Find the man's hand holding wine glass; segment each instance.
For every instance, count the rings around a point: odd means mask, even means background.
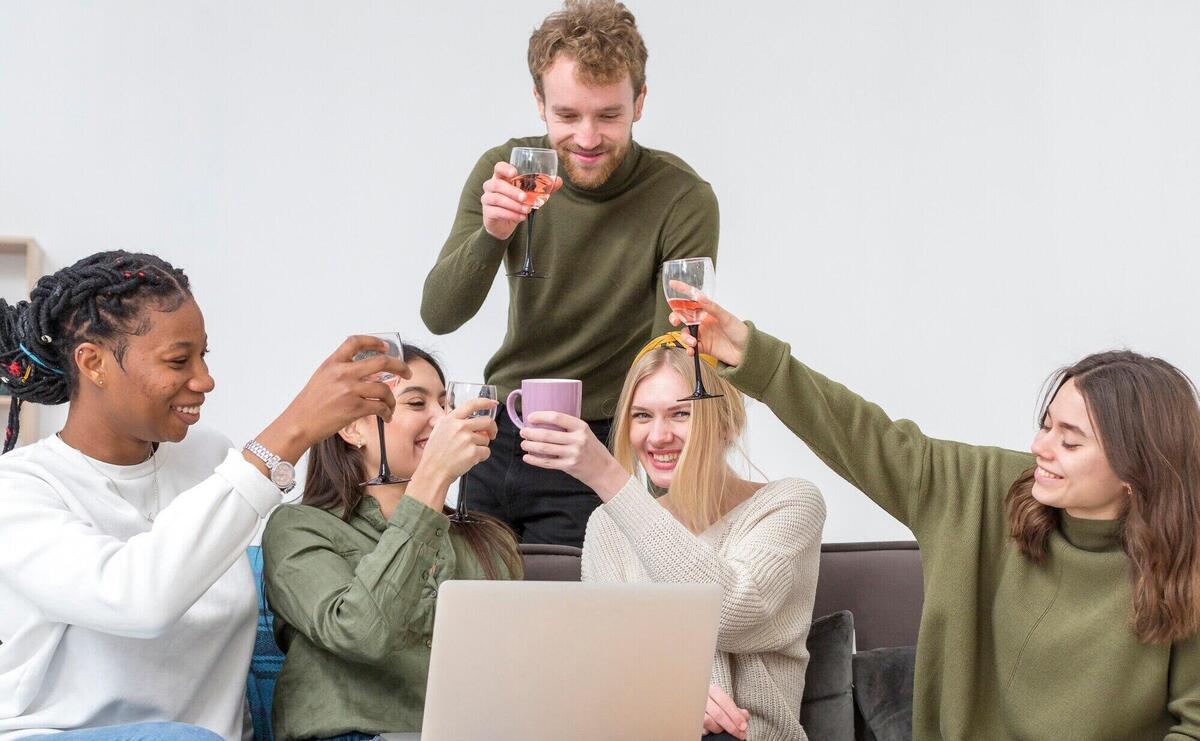
[[[516,166],[508,162],[498,162],[494,167],[492,177],[484,183],[481,201],[484,230],[495,239],[504,240],[510,238],[518,225],[526,219],[533,206],[533,198],[512,182],[520,175]],[[563,184],[563,178],[555,177],[547,195],[555,193]]]

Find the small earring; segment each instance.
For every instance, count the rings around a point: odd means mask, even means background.
[[[96,380],[96,384],[101,387],[105,386],[104,385],[104,379],[102,378],[97,378]]]

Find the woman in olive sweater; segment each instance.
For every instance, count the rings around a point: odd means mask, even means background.
[[[1180,740],[1200,738],[1200,455],[1200,412],[1195,387],[1182,372],[1160,360],[1125,351],[1096,354],[1057,374],[1029,453],[929,439],[911,421],[893,421],[880,408],[791,358],[789,346],[702,298],[707,312],[700,348],[728,366],[723,372],[735,386],[763,402],[829,466],[912,530],[921,546],[925,587],[914,690],[914,739],[995,739]]]
[[[509,528],[487,516],[472,514],[474,522],[450,523],[444,504],[449,485],[486,456],[497,429],[490,416],[471,416],[494,407],[495,401],[474,399],[447,414],[444,374],[433,358],[417,347],[403,346],[412,378],[395,380],[396,411],[386,430],[387,456],[393,472],[411,482],[364,488],[360,483],[378,471],[380,455],[375,417],[363,417],[317,445],[311,453],[302,504],[281,507],[270,517],[263,538],[266,595],[275,614],[275,636],[286,657],[276,686],[272,711],[275,736],[282,741],[315,738],[368,739],[384,731],[420,731],[438,588],[447,579],[513,579],[523,575],[516,542]]]

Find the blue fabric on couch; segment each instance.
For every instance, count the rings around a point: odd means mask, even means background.
[[[247,680],[247,697],[253,723],[255,741],[274,741],[271,725],[271,712],[274,687],[285,656],[276,644],[273,634],[273,617],[266,600],[263,582],[263,562],[261,546],[250,546],[247,551],[255,581],[258,597],[259,610],[254,648]]]

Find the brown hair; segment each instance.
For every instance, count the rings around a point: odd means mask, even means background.
[[[737,443],[746,423],[744,396],[705,363],[700,363],[703,382],[709,391],[724,396],[692,403],[688,435],[675,470],[669,492],[672,512],[695,534],[703,531],[723,516],[729,478],[725,452]],[[618,402],[610,444],[614,458],[632,475],[638,468],[637,456],[630,442],[629,433],[633,395],[640,382],[663,367],[669,367],[679,374],[690,388],[695,382],[694,362],[681,348],[659,347],[648,352],[635,362],[627,374]]]
[[[372,474],[367,472],[361,452],[336,433],[317,444],[310,450],[305,483],[301,503],[333,512],[340,511],[341,519],[348,522],[365,496],[361,482]],[[492,517],[478,513],[472,513],[473,522],[461,523],[451,522],[451,531],[460,534],[479,560],[488,579],[497,579],[500,575],[498,566],[502,563],[513,578],[520,578],[524,572],[514,533],[507,525]],[[403,344],[403,352],[406,359],[420,358],[433,367],[443,385],[446,381],[441,367],[429,353],[418,347]],[[443,507],[444,514],[451,514],[453,510]]]
[[[1048,406],[1065,383],[1072,379],[1085,402],[1109,465],[1132,490],[1120,518],[1120,539],[1131,564],[1132,603],[1131,628],[1141,643],[1167,643],[1190,636],[1200,629],[1200,498],[1200,407],[1195,386],[1183,372],[1162,360],[1127,351],[1113,351],[1091,355],[1053,375],[1047,384],[1038,417],[1044,420]],[[1049,537],[1059,524],[1060,510],[1037,502],[1032,496],[1033,468],[1028,469],[1012,485],[1005,500],[1010,532],[1021,552],[1038,564],[1046,559]]]
[[[566,0],[562,9],[548,16],[530,38],[528,50],[528,65],[539,96],[544,97],[542,76],[561,52],[575,59],[579,79],[587,84],[610,84],[618,81],[628,72],[636,98],[645,83],[645,67],[648,54],[633,15],[624,4],[610,0]]]

